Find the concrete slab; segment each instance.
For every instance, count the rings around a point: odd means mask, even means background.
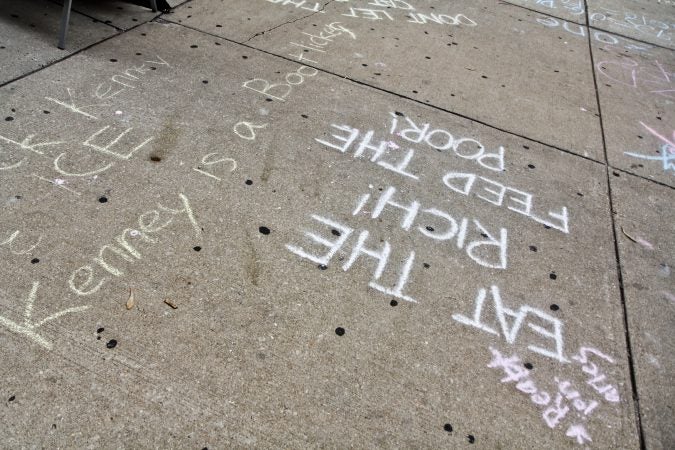
[[[123,30],[127,30],[153,19],[161,14],[161,12],[154,12],[150,9],[122,0],[109,0],[104,2],[93,0],[78,0],[73,3],[73,10],[95,19]],[[57,4],[62,5],[63,1],[56,1]]]
[[[622,269],[628,321],[640,403],[641,417],[647,449],[669,449],[675,441],[675,397],[672,386],[672,375],[675,371],[675,338],[672,331],[675,320],[675,290],[673,249],[675,245],[675,226],[672,217],[672,206],[675,199],[675,190],[625,174],[612,178],[612,188]]]
[[[609,163],[613,166],[675,187],[675,153],[672,134],[675,121],[675,110],[672,105],[675,98],[675,84],[671,76],[675,71],[675,58],[672,51],[656,48],[641,52],[625,49],[621,52],[615,47],[602,46],[594,43],[593,48],[596,76],[600,101],[603,115],[603,122]]]
[[[262,1],[231,1],[229,9],[219,9],[215,0],[201,2],[203,12],[179,8],[172,20],[181,19],[183,24],[243,42],[371,85],[488,123],[498,128],[599,160],[603,160],[593,83],[589,73],[590,62],[587,41],[568,38],[563,30],[552,32],[536,22],[536,13],[508,4],[490,5],[466,1],[441,4],[431,1],[393,3],[398,7],[390,9],[362,3],[329,2],[322,12],[299,11],[304,7],[322,7],[314,2]],[[322,25],[338,21],[353,33],[353,37],[332,39],[311,36],[313,32],[320,33]],[[253,7],[260,11],[258,20],[248,13],[234,14],[239,10]],[[575,130],[569,133],[559,133],[560,129]]]
[[[93,23],[90,18],[77,14],[71,15],[71,27],[79,31],[70,34],[68,50],[60,50],[56,47],[60,22],[61,8],[51,2],[38,0],[16,1],[0,0],[0,62],[0,85],[37,69],[115,34],[116,29],[100,23]]]
[[[111,443],[129,425],[125,441],[132,446],[305,446],[454,447],[472,443],[488,448],[558,448],[590,443],[600,448],[636,448],[637,439],[604,166],[381,91],[175,25],[149,23],[0,90],[1,103],[17,109],[13,120],[0,122],[3,155],[0,200],[3,204],[0,315],[4,342],[0,374],[7,383],[7,408],[0,408],[1,436],[20,446],[43,441],[30,431],[38,428],[56,447]],[[264,82],[278,84],[267,96],[260,93]],[[349,30],[330,28],[350,40]]]
[[[508,3],[525,7],[532,10],[572,23],[582,24],[586,24],[586,4],[585,0],[508,0]]]
[[[675,48],[675,6],[671,2],[642,0],[586,0],[588,4],[589,24],[594,27],[633,38],[643,42],[647,42],[672,49]]]

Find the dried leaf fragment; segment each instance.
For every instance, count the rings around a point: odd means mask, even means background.
[[[134,306],[135,302],[134,294],[134,290],[132,289],[130,289],[130,294],[128,299],[126,303],[126,308],[127,310],[131,310]]]

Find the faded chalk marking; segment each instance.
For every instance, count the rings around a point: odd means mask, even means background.
[[[210,166],[222,163],[229,163],[231,167],[230,168],[229,172],[233,172],[237,167],[237,163],[233,158],[224,157],[217,159],[211,158],[214,156],[219,156],[222,154],[216,152],[205,155],[201,160],[201,164],[205,166]],[[200,166],[196,168],[193,168],[193,170],[206,176],[210,177],[219,181],[223,181],[221,178],[205,170]]]
[[[257,125],[250,122],[243,121],[236,123],[233,129],[234,133],[241,138],[248,140],[255,140],[256,136],[255,129],[262,129],[268,126],[267,122],[261,125]]]
[[[21,233],[18,229],[10,235],[10,237],[0,243],[0,246],[8,245],[10,252],[16,255],[23,255],[27,254],[31,252],[40,244],[42,240],[42,236],[39,236],[37,242],[31,246],[24,250],[18,251],[14,249],[14,242]]]
[[[83,109],[86,108],[98,106],[107,106],[107,104],[92,105],[88,105],[77,107],[74,102],[72,92],[70,88],[66,88],[69,98],[70,103],[50,97],[45,97],[46,100],[53,102],[73,112],[98,121],[97,117],[84,111]]]
[[[80,193],[66,186],[65,185],[65,180],[58,179],[52,180],[45,178],[35,174],[32,174],[32,176],[49,183],[57,187],[65,190],[76,195],[81,195]]]
[[[65,309],[49,316],[36,323],[32,321],[33,308],[39,286],[39,282],[34,282],[25,302],[25,307],[23,315],[23,323],[20,324],[4,317],[0,315],[0,325],[4,326],[13,332],[27,337],[48,350],[53,349],[53,344],[37,333],[36,330],[48,322],[53,321],[65,315],[84,311],[90,308],[91,305],[77,307]]]
[[[58,155],[54,160],[53,165],[54,169],[60,174],[64,176],[75,177],[84,177],[93,176],[104,172],[114,166],[114,163],[110,163],[106,165],[101,168],[97,169],[87,172],[81,173],[69,172],[65,170],[61,167],[61,160],[66,154],[65,152]]]
[[[165,207],[158,203],[158,207],[163,210],[175,214],[185,212],[195,232],[196,237],[200,238],[202,236],[202,232],[200,227],[195,218],[188,199],[182,192],[179,196],[183,205],[183,210],[175,210]]]

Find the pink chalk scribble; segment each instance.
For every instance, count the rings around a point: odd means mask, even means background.
[[[663,143],[660,150],[656,156],[630,152],[624,152],[626,155],[640,159],[656,161],[661,161],[663,171],[672,171],[675,175],[675,129],[672,133],[672,138],[667,138],[657,131],[642,122],[639,123],[655,137]]]

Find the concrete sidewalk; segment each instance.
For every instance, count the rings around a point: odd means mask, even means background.
[[[0,446],[10,448],[465,448],[673,448],[675,444],[675,282],[675,107],[675,6],[667,0],[404,0],[191,0],[162,15],[122,1],[75,0],[67,51],[55,48],[60,5],[46,0],[0,1],[0,401]]]

